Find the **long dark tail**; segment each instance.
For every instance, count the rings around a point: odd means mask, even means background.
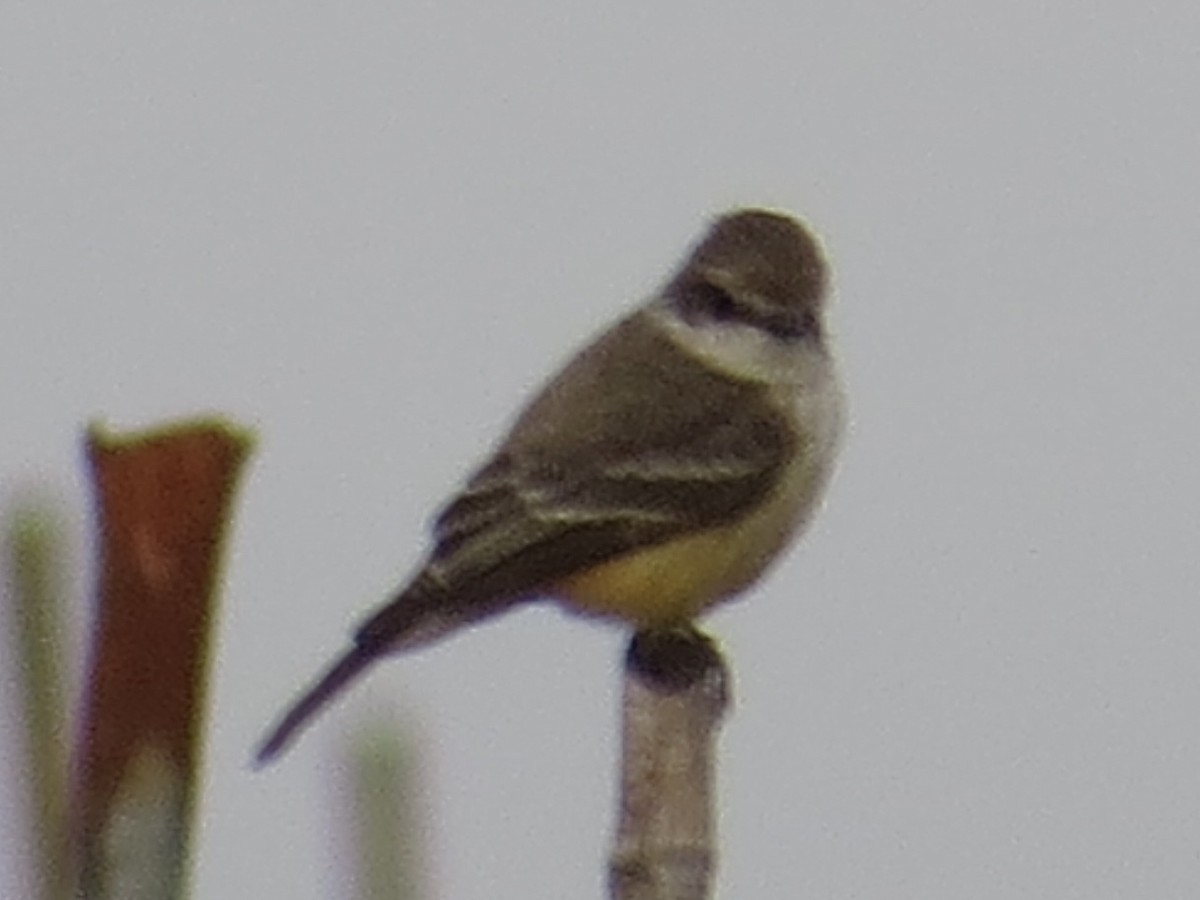
[[[288,747],[310,720],[347,687],[367,668],[383,656],[409,651],[431,644],[466,626],[504,611],[521,600],[517,598],[495,598],[482,602],[452,604],[441,595],[430,591],[423,577],[371,616],[356,632],[353,645],[293,704],[270,732],[255,754],[255,765],[261,767],[273,761]]]
[[[356,644],[346,652],[288,710],[281,720],[275,725],[257,751],[254,758],[256,766],[265,766],[280,755],[314,716],[339,694],[365,669],[382,655],[379,649]]]

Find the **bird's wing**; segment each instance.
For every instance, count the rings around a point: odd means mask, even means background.
[[[776,484],[797,439],[782,414],[764,397],[765,385],[723,377],[674,347],[660,331],[630,318],[589,347],[530,406],[493,457],[438,516],[434,528],[435,547],[413,588],[364,623],[357,640],[369,644],[394,643],[430,612],[469,619],[533,594],[562,578],[628,552],[731,521],[761,501]],[[634,347],[639,340],[664,346]]]

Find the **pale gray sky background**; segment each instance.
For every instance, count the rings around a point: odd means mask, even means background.
[[[216,665],[195,896],[341,900],[346,871],[334,808],[339,737],[367,707],[394,708],[423,729],[436,898],[600,897],[612,820],[620,633],[537,608],[383,669],[272,770],[251,772],[249,750],[282,705],[341,645],[353,623],[418,560],[430,511],[484,451],[518,401],[574,347],[653,288],[713,212],[763,202],[800,212],[826,236],[840,287],[833,318],[854,416],[829,505],[803,546],[744,602],[710,619],[735,666],[737,706],[722,739],[722,898],[1194,898],[1200,880],[1200,475],[1197,468],[1200,272],[1200,8],[1193,3],[463,3],[8,3],[0,8],[0,503],[32,483],[61,495],[85,562],[89,499],[81,473],[81,427],[98,416],[121,428],[212,409],[258,429],[261,441],[239,502]],[[0,897],[27,895],[15,824],[0,816]],[[16,804],[11,694],[3,694],[0,772],[4,811]]]

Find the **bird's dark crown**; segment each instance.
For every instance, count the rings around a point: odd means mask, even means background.
[[[731,212],[716,220],[668,285],[665,293],[686,318],[714,321],[738,320],[759,326],[786,340],[819,333],[821,308],[828,280],[827,267],[819,242],[805,226],[787,215],[759,209],[748,209]]]

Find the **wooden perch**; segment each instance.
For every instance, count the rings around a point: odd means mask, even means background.
[[[714,793],[714,753],[718,728],[728,701],[728,673],[714,642],[695,630],[682,629],[663,632],[641,632],[632,639],[626,659],[623,710],[620,818],[610,864],[609,887],[612,900],[706,900],[710,895],[715,856]]]

